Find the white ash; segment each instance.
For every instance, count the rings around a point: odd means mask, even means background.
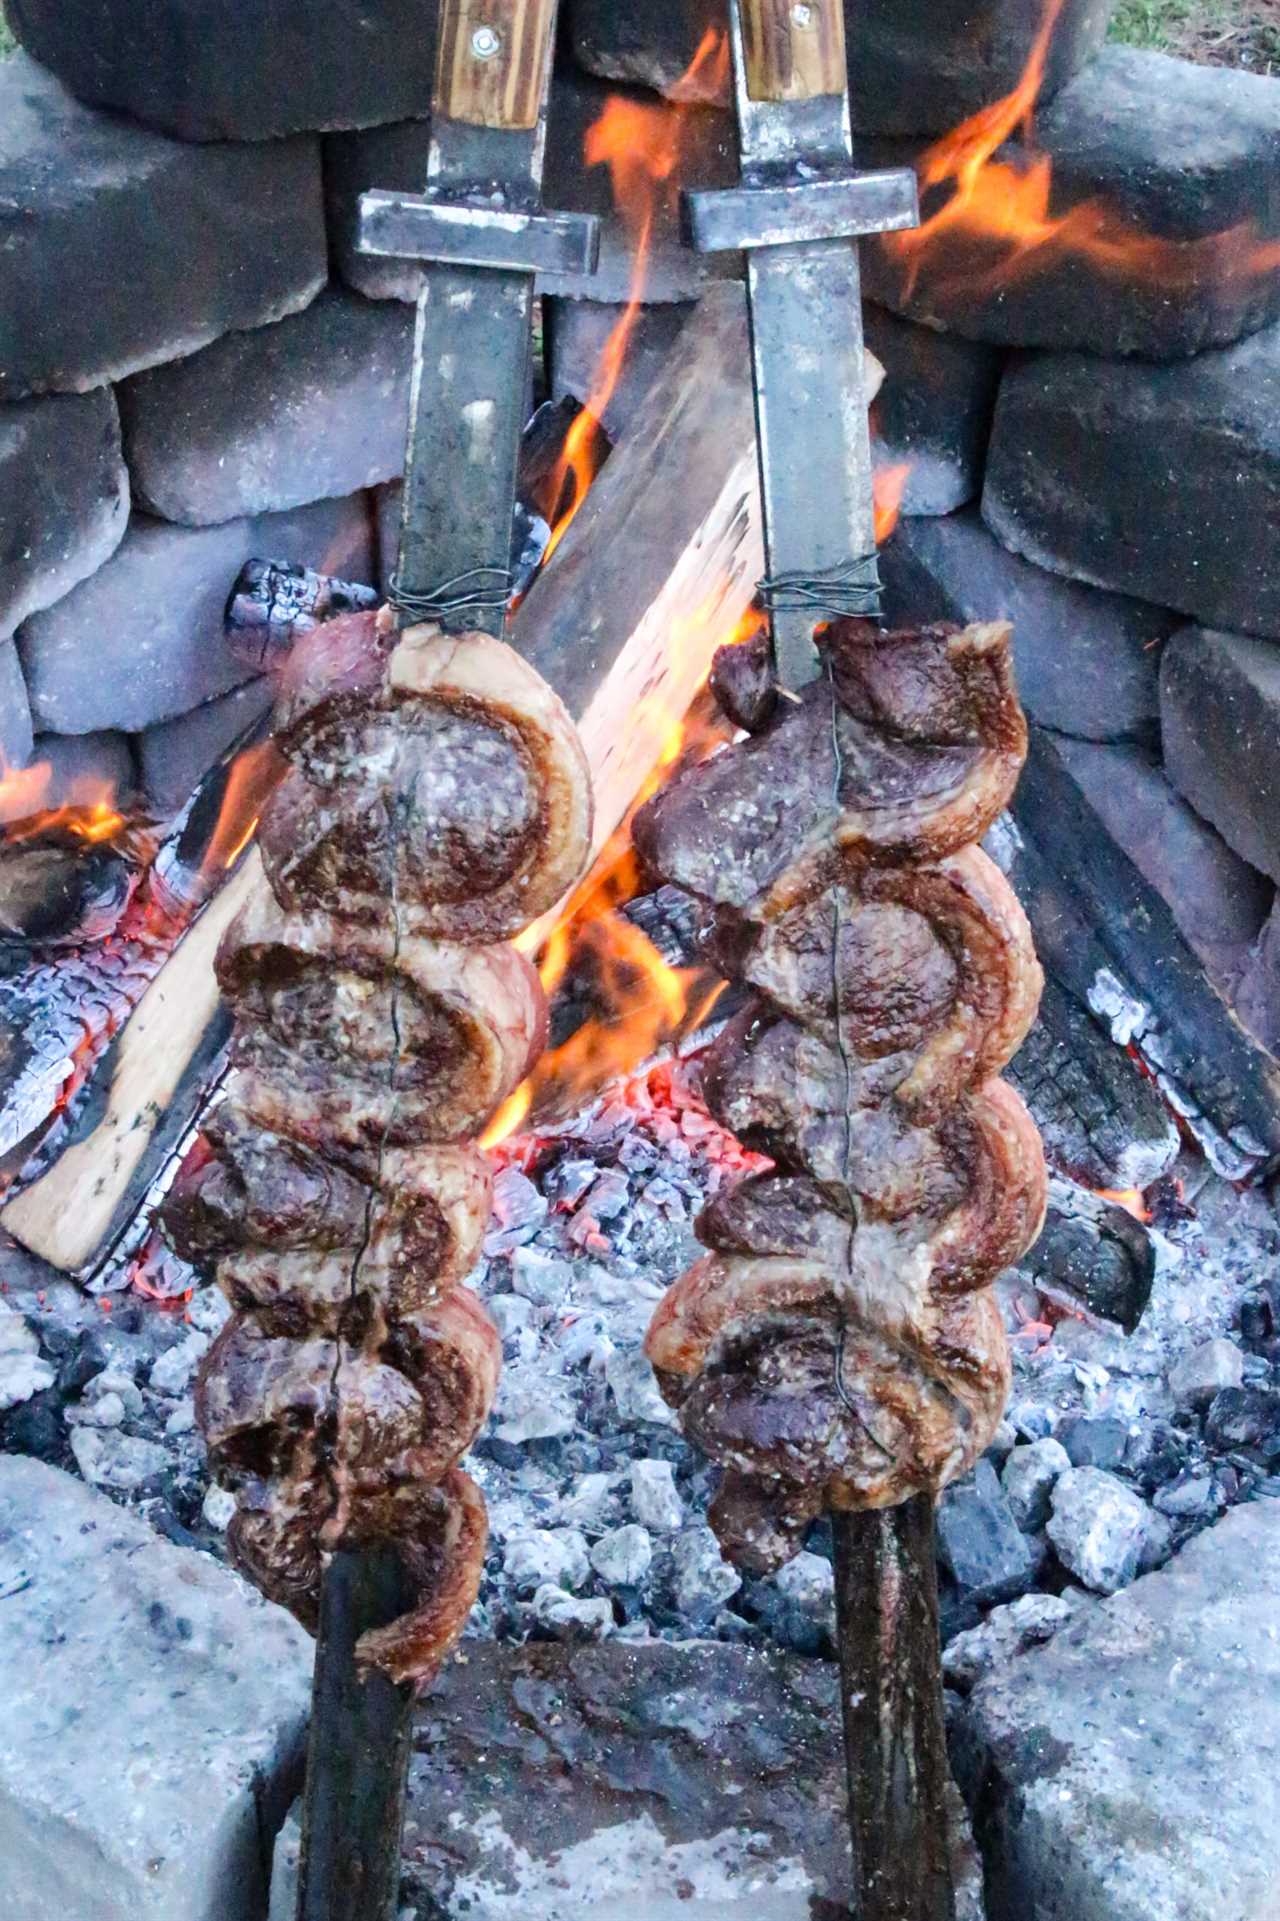
[[[715,1471],[682,1440],[641,1352],[646,1326],[663,1291],[701,1251],[690,1224],[707,1197],[744,1164],[696,1099],[696,1071],[687,1061],[616,1089],[540,1148],[537,1158],[501,1171],[489,1250],[472,1280],[504,1336],[505,1368],[499,1404],[469,1463],[490,1504],[492,1540],[474,1635],[573,1639],[714,1636],[831,1652],[830,1533],[819,1523],[803,1555],[777,1578],[744,1577],[725,1564],[705,1521]],[[1014,1353],[1013,1399],[989,1455],[1018,1521],[1037,1550],[1027,1558],[1031,1600],[1038,1603],[1089,1577],[1069,1568],[1073,1555],[1097,1577],[1128,1579],[1160,1563],[1235,1501],[1280,1496],[1280,1422],[1275,1452],[1211,1442],[1212,1410],[1219,1390],[1280,1392],[1280,1231],[1273,1196],[1259,1188],[1236,1189],[1189,1149],[1174,1170],[1185,1198],[1162,1206],[1152,1300],[1134,1335],[1064,1310],[1015,1269],[999,1285]],[[210,1489],[192,1409],[192,1370],[228,1315],[216,1288],[196,1285],[189,1301],[159,1305],[129,1295],[98,1302],[16,1250],[0,1251],[0,1405],[10,1356],[39,1365],[30,1396],[0,1412],[0,1447],[60,1461],[143,1512],[166,1534],[225,1555],[226,1495]],[[1094,1463],[1144,1510],[1136,1556],[1127,1550],[1100,1564],[1045,1532],[1058,1484]],[[1277,1328],[1250,1336],[1241,1331],[1242,1305],[1274,1281]],[[974,1618],[946,1577],[941,1595],[945,1633]]]

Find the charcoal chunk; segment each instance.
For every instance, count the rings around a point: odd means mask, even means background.
[[[1280,1392],[1268,1388],[1239,1386],[1220,1389],[1211,1403],[1206,1417],[1205,1437],[1210,1446],[1225,1452],[1237,1449],[1257,1450],[1262,1459],[1269,1465],[1280,1459]]]
[[[318,143],[305,137],[256,145],[187,146],[170,141],[116,116],[83,107],[31,59],[21,55],[0,63],[0,239],[5,265],[0,280],[0,400],[52,389],[83,391],[200,348],[232,328],[254,327],[300,310],[325,283],[327,268]],[[88,8],[48,8],[82,23]]]
[[[1019,1529],[1007,1497],[991,1464],[980,1460],[971,1481],[946,1489],[939,1503],[937,1517],[938,1558],[957,1585],[962,1603],[972,1611],[1015,1598],[1032,1586],[1039,1559],[1033,1544]]]

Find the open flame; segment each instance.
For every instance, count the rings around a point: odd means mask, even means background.
[[[1032,117],[1042,87],[1048,52],[1065,0],[1046,0],[1044,15],[1021,78],[1012,92],[970,117],[926,150],[917,163],[922,207],[946,194],[916,229],[881,237],[885,253],[908,269],[903,294],[911,295],[925,267],[937,292],[950,285],[995,288],[1067,257],[1085,258],[1102,271],[1130,280],[1156,283],[1171,293],[1191,288],[1208,276],[1220,281],[1254,278],[1280,266],[1280,241],[1263,239],[1256,220],[1245,220],[1217,234],[1183,241],[1149,234],[1099,196],[1057,215],[1051,213],[1052,159],[1034,148]],[[997,150],[1019,132],[1027,145],[996,159]],[[975,255],[986,267],[975,272]]]
[[[515,1133],[532,1116],[540,1118],[579,1106],[611,1080],[635,1073],[643,1063],[705,1024],[725,985],[710,969],[671,967],[644,932],[618,911],[641,890],[641,875],[631,841],[631,818],[681,763],[701,758],[732,736],[712,701],[696,698],[686,715],[652,714],[648,723],[665,727],[651,770],[627,813],[588,872],[558,912],[549,935],[544,921],[525,930],[514,943],[530,954],[541,950],[537,971],[550,998],[572,967],[593,973],[593,997],[605,1011],[585,1021],[565,1043],[546,1052],[529,1077],[499,1111],[480,1143],[491,1149]],[[752,607],[721,641],[737,645],[758,631],[764,617]]]
[[[1150,1224],[1156,1216],[1147,1205],[1142,1190],[1137,1188],[1113,1189],[1095,1189],[1097,1196],[1122,1208],[1141,1224]]]
[[[587,166],[609,166],[614,201],[630,234],[634,250],[627,301],[602,350],[586,402],[570,428],[549,492],[560,510],[543,560],[548,562],[586,497],[599,463],[600,421],[615,391],[642,304],[658,210],[669,206],[690,108],[676,100],[649,103],[618,94],[609,97],[598,119],[586,130],[583,155]],[[679,87],[716,87],[728,81],[728,35],[709,26]]]
[[[122,837],[129,823],[117,807],[115,794],[109,783],[87,777],[74,781],[68,799],[55,807],[48,804],[53,767],[44,760],[22,770],[0,762],[0,824],[0,839],[10,843],[57,831],[92,845]]]

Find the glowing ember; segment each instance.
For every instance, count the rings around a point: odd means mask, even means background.
[[[1146,1205],[1142,1190],[1135,1188],[1113,1190],[1103,1189],[1095,1190],[1099,1197],[1121,1207],[1140,1223],[1149,1224],[1154,1218],[1153,1213]]]
[[[609,166],[614,201],[631,236],[634,252],[627,302],[602,351],[587,401],[570,429],[550,491],[560,510],[543,561],[549,560],[581,506],[597,469],[601,439],[598,426],[616,388],[643,300],[656,217],[660,208],[669,204],[690,108],[675,101],[649,103],[612,95],[584,138],[584,156],[587,166]],[[728,78],[728,37],[719,29],[709,27],[680,86],[704,81],[713,88]]]
[[[873,480],[875,541],[881,546],[894,531],[900,516],[901,504],[911,468],[910,462],[887,466],[876,471]]]
[[[1046,0],[1044,16],[1020,81],[1011,93],[972,116],[928,149],[917,163],[923,206],[941,191],[948,196],[913,230],[882,237],[885,253],[909,269],[903,292],[909,297],[927,266],[934,291],[942,293],[951,285],[986,291],[1070,257],[1086,259],[1099,270],[1128,280],[1156,282],[1173,294],[1209,278],[1218,282],[1256,277],[1280,267],[1280,241],[1263,240],[1256,219],[1199,239],[1178,240],[1147,234],[1101,198],[1090,199],[1059,215],[1051,214],[1052,159],[1032,144],[1032,115],[1042,86],[1047,55],[1065,0]],[[1027,146],[995,159],[996,152],[1019,131]]]

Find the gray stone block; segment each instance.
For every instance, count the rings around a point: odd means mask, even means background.
[[[641,138],[670,144],[673,168],[657,199],[641,296],[648,303],[692,300],[712,280],[740,273],[740,255],[697,255],[681,241],[678,194],[683,186],[712,187],[737,183],[737,135],[731,113],[705,109],[685,113],[653,102],[634,103],[654,121],[643,133],[630,132],[630,144]],[[556,75],[551,104],[544,198],[548,208],[596,213],[602,221],[599,270],[593,275],[546,276],[538,283],[542,292],[603,302],[627,301],[631,296],[636,251],[634,228],[617,210],[607,165],[583,166],[584,138],[615,90],[562,66]],[[360,193],[371,187],[420,192],[426,175],[430,128],[417,120],[364,132],[331,136],[325,143],[325,173],[330,233],[337,270],[348,285],[371,297],[416,301],[422,273],[412,262],[361,255],[355,247],[357,205]]]
[[[1144,602],[1070,582],[1007,551],[985,526],[976,508],[945,517],[904,519],[880,552],[886,614],[894,624],[1006,618],[1013,622],[1014,659],[1020,698],[1033,720],[1074,737],[1107,740],[1155,736],[1158,717],[1159,645],[1177,624],[1177,616]]]
[[[1221,990],[1228,993],[1243,970],[1266,919],[1273,895],[1270,885],[1175,791],[1155,756],[1139,745],[1074,741],[1060,736],[1054,745],[1070,773],[1115,840],[1168,905],[1181,932]]]
[[[22,43],[83,99],[112,107],[187,141],[231,140],[254,141],[304,130],[358,126],[429,111],[434,73],[437,0],[278,0],[254,13],[251,29],[236,0],[5,0],[8,17]]]
[[[33,724],[25,680],[16,643],[12,640],[0,640],[0,772],[6,767],[23,768],[28,764],[33,746]]]
[[[1280,648],[1241,635],[1185,628],[1166,647],[1161,674],[1161,718],[1167,772],[1172,783],[1245,859],[1280,883]]]
[[[1235,1006],[1240,1018],[1271,1052],[1280,1053],[1280,906],[1275,906],[1243,968],[1235,989]]]
[[[250,682],[175,719],[157,724],[136,737],[141,788],[151,806],[162,816],[174,815],[189,797],[200,778],[242,733],[270,709],[274,696],[274,682],[269,677]]]
[[[179,528],[136,514],[123,544],[100,571],[52,608],[31,618],[20,631],[19,641],[33,708],[44,728],[62,733],[118,730],[137,733],[224,694],[249,679],[252,671],[227,648],[223,623],[226,600],[243,563],[252,556],[302,562],[321,571],[360,576],[373,565],[367,496],[360,494],[343,501],[324,501],[287,513],[238,520],[204,529]]]
[[[232,328],[260,326],[304,307],[326,281],[327,267],[318,143],[308,137],[254,145],[188,146],[77,103],[51,75],[22,54],[0,63],[0,357],[0,400],[52,389],[82,391],[195,350]]]
[[[970,0],[961,8],[952,0],[927,0],[906,9],[899,0],[846,0],[846,27],[854,124],[867,131],[942,132],[1012,90],[1023,70],[1044,16],[1040,0]],[[569,10],[575,55],[588,71],[686,97],[727,100],[727,88],[716,92],[713,69],[691,90],[687,72],[706,31],[724,24],[719,0],[648,0],[643,8],[620,5],[617,0],[573,0]],[[1045,101],[1100,47],[1112,9],[1112,0],[1065,0],[1050,44],[1041,96]]]
[[[309,1639],[285,1612],[258,1599],[240,1579],[205,1555],[165,1543],[142,1521],[68,1475],[29,1458],[0,1457],[0,1659],[6,1679],[0,1698],[0,1907],[8,1921],[258,1921],[266,1904],[270,1844],[295,1787],[307,1706],[311,1658]]]
[[[129,486],[121,452],[120,426],[115,400],[109,387],[82,395],[51,395],[0,406],[0,633],[11,633],[28,614],[53,604],[110,557],[124,535],[129,509]]]
[[[1177,609],[1207,625],[1280,638],[1280,583],[1275,530],[1280,521],[1280,327],[1272,327],[1234,347],[1173,366],[1102,360],[1081,353],[1029,357],[1012,365],[1000,385],[981,508],[986,522],[1006,546],[1053,571]]]
[[[876,466],[905,465],[908,469],[900,506],[903,515],[947,515],[980,493],[987,442],[1002,358],[994,349],[914,325],[870,304],[863,310],[866,342],[885,368],[885,381],[872,407],[873,449]]]
[[[343,289],[322,293],[305,311],[262,329],[230,333],[195,355],[136,376],[118,389],[127,456],[136,503],[167,521],[200,526],[353,493],[402,472],[414,317],[395,303],[371,302]]]
[[[447,1921],[548,1921],[728,1921],[741,1914],[762,1921],[811,1921],[815,1914],[847,1911],[850,1888],[837,1674],[834,1663],[710,1642],[507,1646],[468,1641],[435,1682],[421,1709],[410,1772],[401,1901],[411,1912]],[[977,1863],[958,1804],[952,1813],[952,1856],[958,1884],[957,1921],[981,1921]],[[285,1828],[271,1915],[292,1921],[290,1881],[297,1859]]]
[[[1050,237],[1022,252],[1002,236],[962,222],[937,229],[920,245],[906,235],[864,245],[867,292],[896,311],[970,337],[1010,344],[1176,359],[1234,341],[1280,316],[1280,120],[1271,78],[1112,45],[1035,116],[1033,150],[1012,142],[999,150],[997,160],[1019,174],[1046,159],[1051,173]],[[911,164],[924,159],[921,142],[862,142],[865,164]],[[949,188],[926,194],[926,216],[941,207]]]
[[[1092,1608],[1032,1656],[995,1669],[973,1693],[960,1733],[986,1866],[990,1921],[1259,1921],[1280,1907],[1280,1870],[1273,1841],[1280,1821],[1280,1776],[1272,1762],[1280,1742],[1280,1642],[1274,1627],[1280,1600],[1280,1502],[1265,1500],[1238,1508],[1191,1543],[1166,1567]]]

